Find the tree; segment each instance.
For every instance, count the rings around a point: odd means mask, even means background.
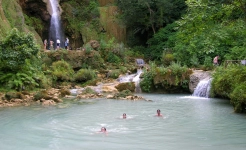
[[[146,40],[151,37],[161,28],[166,26],[168,24],[173,22],[178,19],[184,12],[186,7],[184,0],[133,0],[129,1],[123,0],[117,0],[117,6],[121,9],[122,13],[121,17],[123,22],[127,27],[129,31],[131,31],[133,35],[137,35],[138,34],[147,36]]]
[[[36,56],[38,52],[38,48],[34,41],[32,34],[28,33],[29,34],[19,32],[16,28],[15,28],[11,30],[10,33],[4,40],[0,42],[0,70],[5,71],[10,71],[17,72],[23,68],[25,64],[27,59],[31,59],[32,57]]]
[[[37,56],[38,52],[38,48],[36,44],[32,35],[33,34],[27,33],[28,34],[19,32],[15,27],[14,29],[12,29],[8,36],[2,41],[0,41],[0,82],[3,87],[17,90],[21,90],[25,87],[26,89],[32,87],[32,88],[39,85],[36,81],[38,79],[37,75],[41,73],[39,69],[36,65],[38,61]]]

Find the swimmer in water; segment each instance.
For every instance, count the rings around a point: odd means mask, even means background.
[[[157,115],[155,116],[162,117],[163,115],[161,113],[160,109],[157,110]]]
[[[123,117],[123,119],[126,119],[126,114],[124,112]]]
[[[104,127],[102,127],[100,132],[107,133],[106,128]]]

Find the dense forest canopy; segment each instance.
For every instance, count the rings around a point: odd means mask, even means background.
[[[120,17],[125,25],[127,26],[129,37],[133,37],[128,40],[130,45],[141,44],[145,44],[147,39],[151,37],[161,28],[166,26],[166,25],[171,23],[180,18],[181,14],[183,14],[185,11],[186,6],[184,0],[133,0],[129,1],[121,0],[117,0],[116,3],[122,12],[122,14]]]
[[[183,64],[196,67],[211,62],[213,57],[220,55],[220,61],[227,59],[239,60],[246,58],[245,41],[245,27],[246,1],[242,0],[199,0],[201,1],[193,0],[184,1],[180,0],[171,1],[167,0],[129,1],[124,1],[118,0],[117,3],[123,14],[121,17],[136,39],[144,37],[148,41],[147,43],[135,42],[131,42],[132,46],[137,46],[142,45],[146,47],[145,43],[149,48],[141,50],[144,52],[147,59],[160,61],[164,57],[171,54],[173,59],[182,63]]]

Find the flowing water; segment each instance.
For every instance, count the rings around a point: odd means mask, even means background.
[[[191,95],[194,96],[199,97],[203,97],[208,98],[210,93],[211,84],[212,78],[208,78],[200,81],[195,89],[193,94]]]
[[[54,41],[54,42],[56,46],[56,41],[58,38],[61,42],[61,45],[64,41],[64,34],[61,23],[61,11],[59,5],[58,0],[49,0],[48,4],[52,11],[50,23],[50,28],[49,39],[53,41]]]
[[[246,146],[246,120],[245,115],[233,113],[233,109],[227,100],[215,99],[199,98],[183,95],[146,94],[139,94],[154,102],[144,101],[116,100],[99,99],[93,100],[85,100],[69,102],[55,106],[48,107],[38,106],[7,108],[0,108],[0,149],[3,150],[107,150],[168,150],[245,150]],[[164,118],[155,116],[157,108],[161,110]],[[98,133],[101,127],[107,127],[108,134],[102,133]],[[127,119],[122,119],[122,113],[127,113]]]

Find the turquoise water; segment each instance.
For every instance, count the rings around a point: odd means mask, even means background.
[[[109,150],[113,149],[122,150],[164,150],[222,150],[245,150],[246,146],[246,119],[245,115],[233,113],[233,109],[228,101],[219,99],[206,99],[190,97],[186,95],[142,94],[147,99],[153,100],[153,102],[141,101],[113,100],[100,99],[98,100],[82,100],[78,102],[68,103],[50,107],[37,106],[8,108],[0,108],[0,150],[96,150]],[[155,117],[156,109],[160,109],[164,117]],[[108,134],[98,133],[103,126],[107,128]],[[128,119],[122,119],[123,112],[127,114]]]

